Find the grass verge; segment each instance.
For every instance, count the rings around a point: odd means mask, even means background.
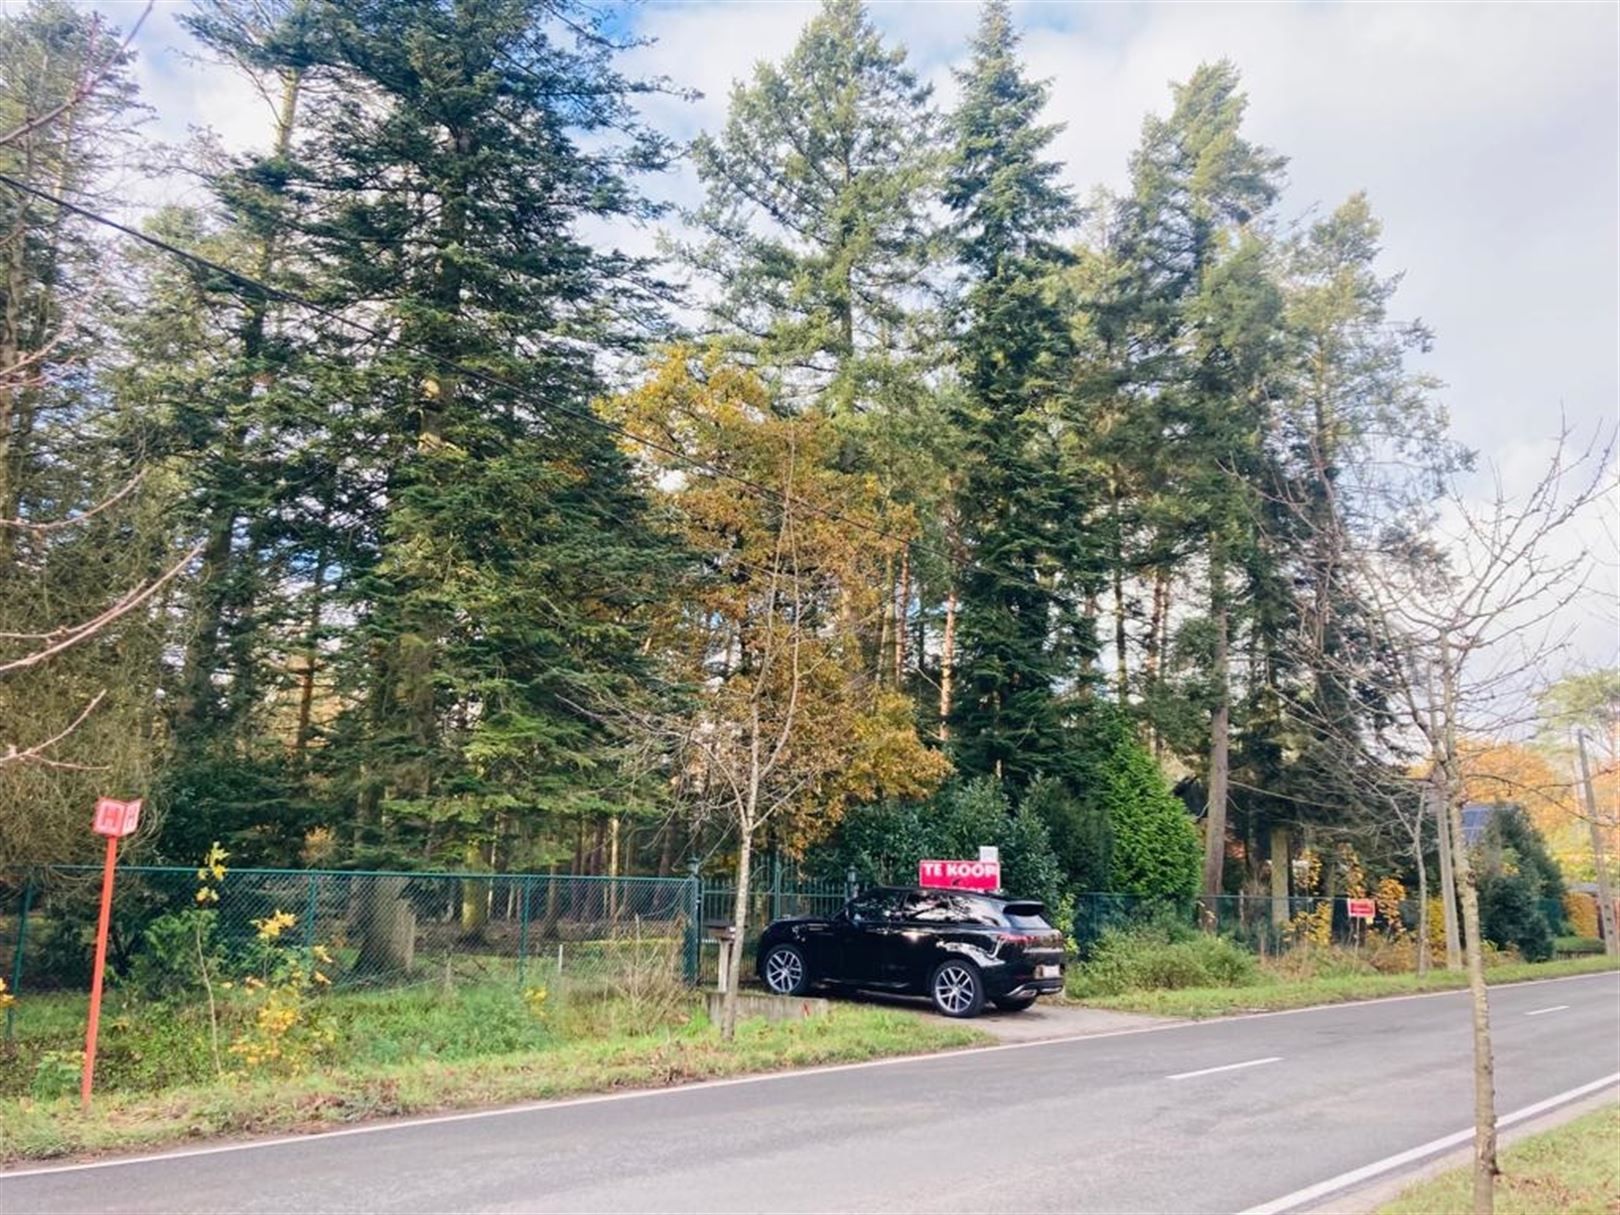
[[[1614,1148],[1620,1141],[1620,1104],[1601,1109],[1549,1131],[1522,1140],[1502,1152],[1495,1201],[1496,1215],[1559,1215],[1620,1210],[1620,1152]],[[1378,1215],[1428,1215],[1472,1209],[1471,1171],[1465,1166],[1410,1187],[1378,1211]]]
[[[151,1094],[115,1093],[99,1098],[87,1117],[69,1097],[0,1101],[0,1163],[120,1150],[155,1148],[201,1137],[316,1130],[372,1118],[505,1104],[620,1089],[659,1087],[694,1081],[962,1047],[989,1040],[973,1027],[927,1021],[903,1011],[837,1006],[824,1018],[777,1024],[744,1022],[729,1047],[700,1016],[683,1028],[462,1060],[419,1060],[392,1065],[334,1070],[290,1079],[247,1079],[175,1088]]]
[[[1435,971],[1421,978],[1415,974],[1351,975],[1288,981],[1268,977],[1248,986],[1139,991],[1104,997],[1081,998],[1088,1007],[1194,1019],[1242,1013],[1281,1010],[1402,995],[1465,988],[1468,980],[1463,972]],[[1487,982],[1492,985],[1620,970],[1620,964],[1605,957],[1585,957],[1544,963],[1513,963],[1493,967],[1487,971]]]

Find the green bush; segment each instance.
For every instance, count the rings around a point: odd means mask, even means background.
[[[1167,990],[1197,987],[1242,987],[1262,981],[1256,958],[1236,943],[1224,938],[1182,930],[1167,931],[1155,925],[1105,933],[1092,948],[1088,959],[1071,971],[1070,992],[1078,996],[1107,996],[1136,991]]]
[[[1604,952],[1604,943],[1600,938],[1580,936],[1563,936],[1555,939],[1553,943],[1553,954],[1563,957],[1600,954]]]
[[[1109,891],[1156,897],[1191,896],[1197,892],[1201,875],[1202,851],[1195,827],[1182,802],[1174,795],[1151,754],[1127,731],[1122,731],[1102,772],[1103,783],[1099,791],[1111,829],[1112,845],[1109,869]]]
[[[1500,948],[1516,948],[1526,961],[1535,962],[1551,959],[1553,951],[1552,929],[1542,911],[1538,897],[1539,880],[1523,872],[1486,874],[1479,881],[1481,932],[1490,943]]]
[[[1346,946],[1336,945],[1325,946],[1302,942],[1264,964],[1265,972],[1286,981],[1302,981],[1345,978],[1380,973],[1370,951],[1366,954]]]

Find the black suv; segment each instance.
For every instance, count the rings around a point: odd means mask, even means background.
[[[1003,1010],[1020,1011],[1031,1006],[1040,994],[1061,992],[1063,985],[1063,938],[1046,920],[1044,904],[1008,896],[946,889],[875,888],[850,901],[832,918],[797,918],[774,921],[763,933],[757,953],[757,971],[767,988],[779,994],[796,995],[817,984],[927,995],[941,1013],[953,1017],[975,1017],[989,1000]]]

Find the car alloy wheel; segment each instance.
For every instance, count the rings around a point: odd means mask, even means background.
[[[797,950],[787,947],[778,947],[767,956],[764,971],[765,983],[775,993],[781,995],[793,995],[802,990],[805,982],[805,968],[803,959]]]
[[[972,1016],[982,1002],[979,987],[979,979],[973,968],[964,963],[948,962],[938,968],[933,976],[932,995],[937,1008],[947,1016],[956,1017]]]

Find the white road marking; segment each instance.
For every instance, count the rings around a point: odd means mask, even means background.
[[[667,1086],[527,1102],[494,1108],[381,1119],[341,1128],[230,1142],[130,1156],[118,1156],[75,1163],[0,1170],[0,1185],[12,1178],[139,1165],[193,1157],[315,1143],[319,1140],[382,1133],[410,1128],[521,1115],[578,1105],[665,1098],[711,1089],[772,1082],[791,1082],[833,1073],[949,1061],[974,1056],[1074,1044],[1087,1041],[1193,1029],[1220,1024],[1344,1011],[1367,1006],[1468,995],[1465,988],[1460,988],[1195,1020],[1179,1020],[1132,1028],[891,1057],[850,1063],[834,1064]],[[1615,977],[1615,970],[1495,985],[1498,990]]]
[[[1558,1005],[1525,1012],[1523,1015],[1528,1016],[1537,1016],[1558,1011],[1566,1010],[1571,1006],[1567,1005]]]
[[[1428,1142],[1403,1152],[1379,1160],[1246,1210],[1240,1215],[1279,1215],[1381,1175],[1417,1162],[1442,1151],[1472,1142],[1475,1130],[1469,1128]],[[1498,1117],[1498,1128],[1512,1125],[1589,1094],[1620,1083],[1620,1071]]]
[[[1257,1059],[1174,1074],[1166,1076],[1167,1080],[1175,1081],[1217,1073],[1249,1068],[1280,1061],[1283,1057],[1266,1057]]]

